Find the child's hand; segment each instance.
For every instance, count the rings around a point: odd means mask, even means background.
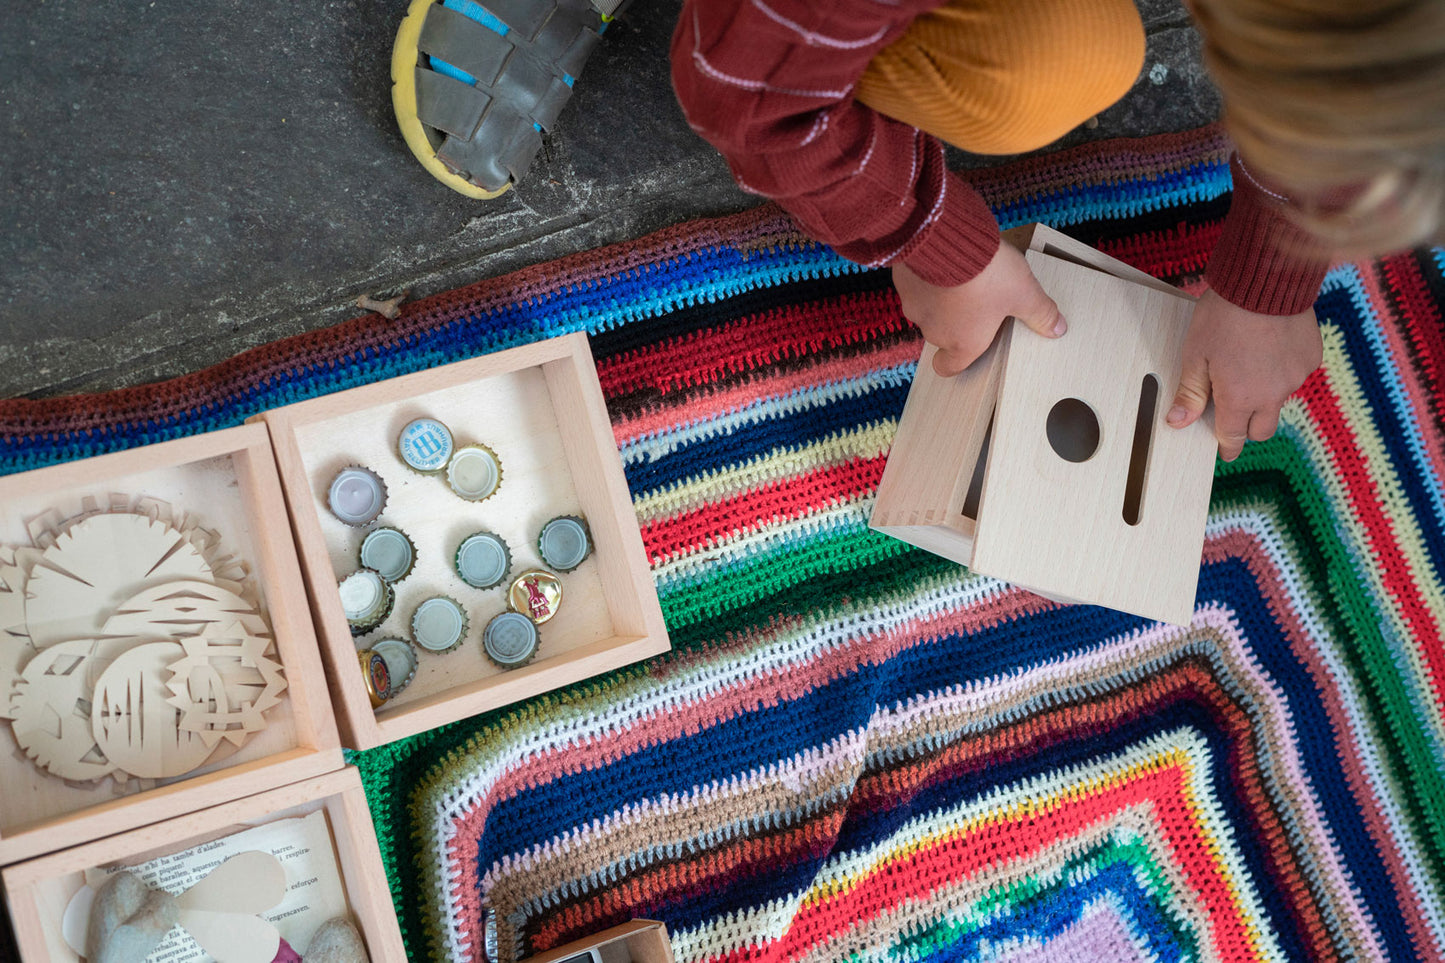
[[[1166,422],[1178,429],[1193,423],[1202,414],[1212,393],[1215,405],[1215,430],[1221,458],[1230,462],[1240,454],[1246,440],[1264,441],[1274,435],[1283,403],[1323,361],[1322,340],[1313,310],[1286,316],[1264,315],[1246,311],[1209,290],[1197,302],[1183,349],[1180,384]]]
[[[926,341],[938,347],[933,363],[936,373],[947,378],[959,373],[985,352],[1005,318],[1012,315],[1043,336],[1053,338],[1063,335],[1067,327],[1054,301],[1045,294],[1022,255],[1008,243],[1001,243],[997,252],[982,272],[965,284],[954,287],[939,287],[929,284],[901,263],[893,266],[893,280],[900,297],[903,314],[920,329]]]

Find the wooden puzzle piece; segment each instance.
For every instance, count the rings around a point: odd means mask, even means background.
[[[32,564],[38,553],[24,549],[18,550],[0,545],[0,718],[13,718],[12,700],[24,667],[37,652],[30,640],[25,627],[25,586],[27,562]],[[35,556],[27,559],[27,554]]]
[[[59,643],[38,653],[26,666],[13,700],[14,715],[11,724],[17,743],[36,764],[60,778],[78,781],[98,781],[111,774],[116,766],[100,747],[92,732],[91,703],[92,689],[87,680],[89,665],[94,658],[95,640],[79,639]]]
[[[101,635],[178,638],[203,634],[210,628],[238,623],[247,635],[270,635],[270,627],[255,605],[227,587],[199,580],[182,580],[147,587],[118,606],[102,626]]]
[[[274,925],[259,916],[280,904],[287,893],[286,873],[277,857],[267,852],[249,851],[230,857],[189,888],[173,898],[176,921],[212,959],[229,963],[271,963],[279,946],[280,936]],[[85,884],[73,896],[65,909],[62,925],[63,938],[77,954],[83,954],[92,932],[97,891]]]
[[[248,635],[239,622],[225,630],[213,631],[206,636],[180,640],[185,656],[169,666],[169,703],[181,712],[179,727],[184,731],[196,733],[212,747],[223,737],[237,745],[266,725],[263,713],[278,704],[287,685],[280,664],[266,656],[271,640]]]
[[[164,681],[167,668],[185,655],[185,649],[176,641],[146,642],[123,653],[102,674],[94,690],[91,717],[94,742],[117,769],[142,778],[171,778],[197,768],[210,756],[212,748],[199,734],[179,729],[179,711],[166,700],[170,694]]]
[[[109,612],[148,583],[188,579],[209,580],[213,571],[201,553],[176,529],[141,515],[105,513],[90,516],[67,528],[43,553],[30,572],[26,587],[26,624],[33,643],[40,648],[71,638],[95,636]]]

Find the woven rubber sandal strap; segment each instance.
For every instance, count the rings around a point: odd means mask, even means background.
[[[418,41],[419,51],[456,69],[445,74],[418,64],[416,70],[417,116],[421,122],[448,134],[435,155],[452,169],[465,173],[472,182],[494,189],[520,178],[542,145],[539,130],[550,129],[571,95],[570,81],[577,76],[600,39],[603,17],[588,0],[489,0],[475,6],[502,27],[501,31],[461,12],[437,4],[430,7]]]

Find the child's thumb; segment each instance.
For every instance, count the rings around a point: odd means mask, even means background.
[[[1201,358],[1186,360],[1182,368],[1179,385],[1171,408],[1166,417],[1166,422],[1173,428],[1184,428],[1196,421],[1203,413],[1208,403],[1211,387],[1207,363]]]
[[[1037,281],[1033,281],[1028,304],[1021,313],[1015,313],[1014,317],[1037,333],[1048,338],[1056,338],[1062,336],[1067,330],[1067,324],[1054,300],[1047,295]]]

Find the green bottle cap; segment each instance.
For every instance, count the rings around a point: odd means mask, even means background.
[[[339,583],[338,590],[344,612],[353,635],[362,635],[379,627],[389,614],[394,603],[394,592],[375,570],[363,568],[349,575]]]
[[[503,581],[511,564],[510,552],[504,540],[491,532],[478,532],[463,540],[456,553],[454,564],[459,577],[470,586],[482,589],[494,587]]]
[[[548,567],[559,572],[568,572],[576,570],[592,551],[590,533],[584,521],[577,516],[561,516],[548,521],[541,530],[538,541],[539,554]]]
[[[538,631],[535,624],[524,615],[514,612],[505,612],[491,619],[483,632],[483,647],[489,658],[498,665],[505,668],[514,668],[526,663],[535,655],[538,645]]]
[[[436,596],[422,602],[413,615],[412,622],[413,637],[417,645],[433,652],[443,653],[451,651],[461,643],[465,635],[468,624],[465,612],[457,601],[445,596]]]
[[[376,571],[388,583],[399,582],[411,573],[415,560],[414,545],[405,533],[395,528],[386,527],[376,529],[369,533],[361,544],[359,558],[362,566]]]
[[[449,485],[458,496],[471,501],[482,501],[494,494],[500,486],[502,478],[501,464],[495,453],[485,446],[473,444],[459,448],[453,455],[446,472]]]
[[[389,673],[391,685],[390,697],[393,698],[406,688],[414,677],[419,663],[418,654],[412,644],[402,639],[388,638],[379,641],[371,646],[371,651],[385,660]]]

